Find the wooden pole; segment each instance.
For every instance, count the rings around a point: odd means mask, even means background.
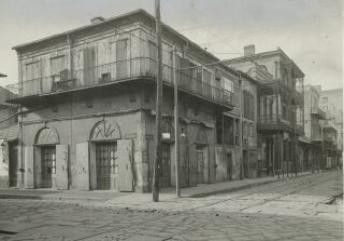
[[[173,49],[173,54],[172,58],[173,64],[172,62],[173,68],[173,73],[174,93],[174,123],[175,149],[175,177],[176,193],[177,197],[180,197],[181,193],[180,187],[179,172],[179,115],[178,110],[179,112],[178,105],[178,83],[176,73],[177,75],[176,66],[176,57],[175,59],[176,50],[174,46]]]
[[[161,40],[160,17],[160,0],[155,0],[156,24],[157,51],[157,66],[156,89],[156,115],[155,147],[154,171],[153,172],[153,185],[152,189],[153,199],[154,203],[159,201],[159,171],[161,163],[161,131],[160,127],[161,119],[161,105],[163,100],[162,91],[162,57]]]
[[[240,154],[241,158],[240,167],[241,171],[240,172],[240,178],[241,180],[244,179],[244,164],[243,147],[243,107],[243,83],[241,73],[240,73],[239,77],[240,95],[239,93],[240,99],[240,117],[239,121],[240,129],[239,135],[240,143],[239,141],[240,147]]]

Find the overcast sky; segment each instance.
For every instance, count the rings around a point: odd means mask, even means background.
[[[342,87],[343,82],[342,73],[342,11],[341,0],[180,0],[161,0],[161,8],[162,20],[186,36],[222,59],[236,57],[242,55],[244,45],[255,44],[257,52],[273,50],[280,47],[293,59],[306,75],[305,82],[315,85],[321,84],[323,89],[337,88]],[[0,0],[0,72],[7,74],[7,78],[1,79],[0,85],[6,85],[17,81],[17,60],[15,51],[10,48],[16,45],[89,24],[89,20],[95,16],[112,17],[138,8],[142,8],[153,14],[155,0]]]

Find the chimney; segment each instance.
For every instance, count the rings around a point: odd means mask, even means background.
[[[245,46],[244,47],[244,56],[250,56],[255,54],[255,45],[253,44]]]
[[[91,24],[97,24],[101,23],[105,21],[105,18],[100,16],[96,16],[98,17],[95,17],[90,20]]]

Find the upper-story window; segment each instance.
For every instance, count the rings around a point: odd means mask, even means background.
[[[322,97],[322,99],[323,103],[327,103],[328,101],[328,97]]]
[[[243,92],[243,113],[245,118],[253,120],[254,118],[255,112],[255,106],[254,97],[249,91],[245,90]]]
[[[233,81],[230,80],[226,78],[223,78],[223,85],[225,90],[233,93],[234,91],[234,85]]]
[[[67,76],[68,71],[66,67],[66,59],[65,55],[59,55],[61,56],[57,56],[50,59],[50,71],[52,79],[55,82],[66,80],[67,80],[68,76],[68,74]],[[65,71],[66,73],[64,73]]]
[[[33,62],[26,64],[25,69],[26,74],[25,75],[25,80],[33,80],[37,79],[41,77],[41,66],[39,61],[34,61],[36,62]]]
[[[121,39],[116,42],[116,68],[117,78],[123,78],[128,77],[129,70],[128,49],[128,39]]]

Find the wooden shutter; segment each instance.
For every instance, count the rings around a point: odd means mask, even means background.
[[[88,143],[86,142],[84,143],[80,143],[76,145],[76,159],[75,174],[76,172],[74,185],[76,189],[81,190],[89,190],[89,160]]]
[[[56,148],[56,188],[59,189],[68,189],[68,164],[69,154],[68,145],[57,145]]]
[[[133,160],[132,149],[132,141],[130,140],[118,140],[117,144],[118,162],[119,166],[118,181],[118,185],[119,191],[133,191],[133,177],[132,164]]]
[[[119,79],[129,77],[128,74],[128,41],[127,39],[123,39],[116,42],[116,69],[117,79]]]
[[[96,82],[96,67],[96,49],[92,47],[93,48],[85,48],[83,54],[84,72],[84,85],[88,86],[95,82]]]
[[[28,188],[34,188],[34,147],[32,146],[26,146],[24,150],[25,150],[24,154],[25,170],[25,187]]]

